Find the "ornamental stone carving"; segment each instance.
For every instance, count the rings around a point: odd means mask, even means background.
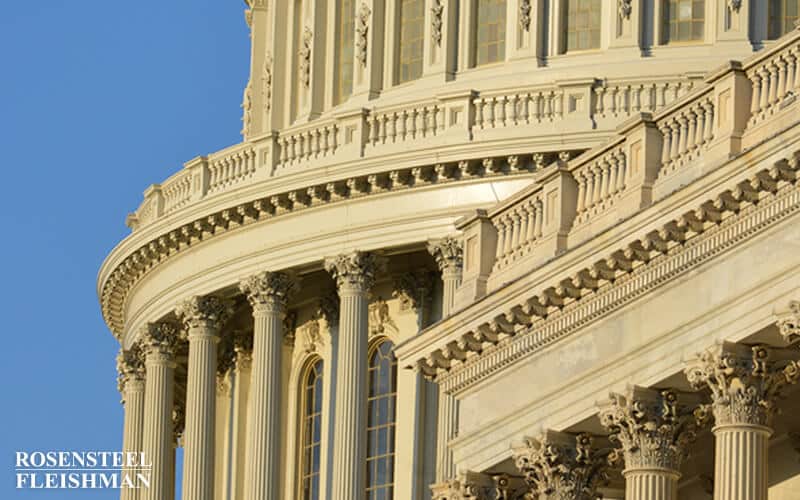
[[[241,133],[244,137],[248,137],[251,133],[252,115],[252,88],[251,81],[248,82],[243,92],[243,98],[241,106],[243,110],[243,117],[242,119],[243,125]]]
[[[136,343],[129,350],[120,349],[116,359],[118,375],[118,389],[121,394],[124,391],[126,384],[131,381],[143,381],[145,376],[144,355],[140,344]]]
[[[725,342],[707,349],[691,362],[685,371],[687,378],[695,389],[709,387],[712,394],[712,402],[711,406],[716,426],[741,424],[769,426],[776,409],[776,400],[786,385],[795,383],[800,375],[800,369],[797,362],[798,353],[788,349],[777,349],[759,345],[753,346]]]
[[[369,332],[370,336],[389,334],[395,334],[399,332],[397,325],[390,316],[388,303],[382,298],[378,296],[378,299],[369,304],[368,310]]]
[[[433,240],[428,243],[428,251],[434,258],[439,268],[442,272],[449,271],[461,272],[463,265],[463,248],[460,240],[448,235],[447,237],[437,240]]]
[[[248,363],[252,360],[253,340],[253,331],[234,330],[233,335],[233,347],[235,354],[235,361],[237,368],[243,363]]]
[[[311,57],[313,33],[311,29],[305,26],[301,39],[299,53],[299,64],[300,80],[305,88],[309,88],[310,80]]]
[[[305,351],[308,353],[321,350],[323,343],[321,331],[320,320],[318,314],[316,314],[302,326],[302,339],[305,347]]]
[[[369,290],[374,284],[376,275],[385,265],[385,259],[371,253],[356,251],[351,253],[338,256],[326,259],[325,266],[326,271],[330,273],[336,282],[340,292],[343,290],[356,290],[364,292]]]
[[[400,311],[418,310],[430,303],[433,286],[433,276],[431,272],[425,269],[420,269],[415,271],[402,274],[395,278],[394,283],[393,297],[397,298],[400,302]]]
[[[524,473],[526,482],[531,489],[532,498],[543,500],[594,500],[598,497],[597,488],[607,483],[608,450],[599,450],[594,447],[592,435],[584,433],[575,435],[548,430],[536,439],[528,438],[523,447],[514,450],[514,460],[519,470]]]
[[[789,305],[789,312],[776,322],[780,333],[788,343],[795,343],[800,341],[800,301],[791,301]]]
[[[174,354],[181,339],[180,331],[178,327],[175,323],[167,321],[150,323],[142,330],[140,341],[140,345],[145,357],[155,354],[160,354],[165,355],[171,358]]]
[[[262,95],[264,108],[268,113],[271,108],[272,82],[272,58],[271,54],[267,53],[264,59],[264,63],[262,73]]]
[[[176,404],[173,408],[172,413],[173,437],[173,446],[178,447],[182,445],[183,436],[185,428],[185,412],[184,407]]]
[[[699,423],[705,423],[706,419],[705,413],[694,411],[698,408],[697,399],[694,395],[679,395],[674,391],[668,390],[658,391],[634,386],[629,388],[625,394],[611,394],[609,403],[602,407],[599,416],[602,425],[611,432],[611,440],[620,444],[624,459],[625,469],[659,468],[679,471],[682,462],[688,452],[690,443],[695,439]],[[613,462],[618,462],[620,457],[615,451],[609,459]]]
[[[462,471],[457,477],[431,486],[432,496],[432,500],[490,500],[489,495],[493,484],[490,477],[483,474],[477,473],[470,471]]]
[[[730,10],[734,12],[739,12],[741,8],[742,4],[742,0],[727,0],[727,5]]]
[[[443,26],[442,18],[444,6],[441,0],[433,0],[431,8],[431,36],[433,41],[437,46],[441,46],[442,36],[442,24]]]
[[[367,62],[368,40],[368,34],[371,11],[366,3],[362,3],[358,12],[356,22],[356,53],[357,59],[362,66],[362,67],[366,67]]]
[[[317,314],[320,319],[324,317],[329,326],[336,325],[339,319],[339,310],[340,300],[336,291],[331,289],[330,291],[321,295],[317,308]]]
[[[519,9],[519,24],[520,28],[524,31],[529,31],[530,27],[531,19],[531,7],[530,0],[520,0]]]
[[[274,308],[284,309],[291,295],[297,291],[298,287],[295,277],[291,273],[265,271],[252,276],[241,281],[239,285],[239,289],[245,296],[255,311],[261,311],[270,310]]]
[[[618,0],[618,9],[619,15],[621,19],[630,19],[632,11],[632,0]]]
[[[215,296],[210,295],[208,296],[195,296],[186,300],[179,305],[176,310],[176,316],[178,316],[187,328],[209,328],[213,330],[219,330],[224,322],[229,318],[233,311],[232,302]]]

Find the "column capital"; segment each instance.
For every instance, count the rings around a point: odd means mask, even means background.
[[[253,333],[242,330],[234,330],[233,335],[233,348],[235,356],[234,365],[238,370],[244,363],[248,364],[252,361],[253,341]]]
[[[776,401],[782,390],[786,385],[795,383],[800,376],[800,366],[797,361],[800,354],[790,349],[770,348],[762,345],[750,346],[735,343],[723,342],[709,348],[690,361],[684,372],[694,389],[709,387],[712,395],[712,408],[716,426],[729,425],[755,425],[769,427],[776,408]]]
[[[128,383],[134,383],[143,389],[143,384],[145,376],[144,354],[139,343],[134,343],[130,349],[120,349],[117,355],[116,360],[118,375],[118,389],[120,393],[124,393],[125,389],[131,387]]]
[[[534,497],[542,499],[565,500],[594,500],[597,496],[597,488],[608,482],[607,474],[609,450],[600,450],[594,447],[592,436],[586,433],[572,434],[547,430],[537,438],[526,438],[525,445],[514,450],[513,456],[518,469],[525,474],[525,479]]]
[[[792,344],[800,341],[800,301],[794,301],[794,300],[789,303],[788,312],[781,315],[780,319],[776,323],[780,333],[787,342]]]
[[[294,275],[286,272],[276,272],[264,271],[245,279],[240,282],[239,287],[240,291],[245,295],[255,311],[264,311],[270,308],[278,308],[281,312],[285,308],[289,297],[297,290],[298,286]]]
[[[154,355],[159,354],[166,357],[171,360],[181,340],[181,333],[179,327],[176,323],[169,321],[160,321],[162,322],[149,323],[144,327],[140,335],[139,344],[146,359]]]
[[[432,500],[489,500],[489,493],[493,483],[489,476],[471,471],[462,471],[454,478],[431,485],[432,496]]]
[[[178,305],[175,312],[187,328],[209,328],[215,330],[219,330],[224,322],[231,316],[233,308],[231,301],[211,295],[205,296],[194,296],[185,300]]]
[[[705,412],[699,410],[699,398],[692,394],[680,394],[671,390],[654,390],[631,385],[624,394],[610,393],[609,402],[602,406],[599,415],[601,424],[611,432],[611,440],[620,443],[624,459],[625,470],[638,469],[668,469],[678,473],[683,460],[687,455],[689,446],[695,439],[699,423],[706,423]],[[617,449],[612,455],[611,460],[616,462],[619,458]]]
[[[327,258],[324,264],[325,270],[330,273],[336,282],[340,292],[345,291],[359,292],[364,293],[369,291],[375,283],[376,274],[384,268],[386,263],[385,258],[367,252],[355,251],[350,253]]]
[[[338,324],[339,316],[340,300],[335,290],[330,291],[322,294],[319,299],[316,312],[319,317],[324,317],[328,325],[333,325]]]
[[[394,282],[393,296],[400,299],[402,310],[414,309],[417,310],[422,306],[426,306],[431,298],[433,287],[433,273],[427,269],[418,269],[414,271],[404,273],[395,277]]]
[[[429,253],[433,256],[441,272],[461,272],[463,264],[463,248],[460,239],[453,236],[447,236],[441,239],[429,240],[427,247]]]

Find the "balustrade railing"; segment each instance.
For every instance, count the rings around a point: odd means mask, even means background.
[[[572,170],[572,174],[577,183],[577,195],[575,224],[581,224],[590,220],[594,216],[607,210],[616,203],[625,190],[628,174],[626,153],[624,146],[617,144],[623,141],[617,140],[615,145],[595,158],[579,165]]]
[[[340,127],[334,120],[323,124],[318,124],[298,130],[283,132],[278,136],[277,143],[279,153],[277,157],[280,164],[286,166],[305,161],[331,156],[336,152],[339,144],[338,132]]]
[[[505,207],[502,211],[493,215],[491,219],[497,233],[497,244],[495,258],[495,268],[500,269],[528,254],[536,243],[542,236],[543,226],[544,209],[541,191],[537,192],[519,203],[509,207]]]
[[[627,116],[640,112],[655,112],[660,111],[688,93],[698,85],[699,77],[688,76],[682,79],[677,79],[638,81],[605,81],[594,88],[594,114],[601,118],[623,116]]]
[[[164,199],[164,205],[163,210],[164,214],[169,214],[181,208],[190,202],[192,194],[191,172],[184,170],[172,177],[162,185],[161,189]]]
[[[751,83],[752,89],[750,110],[751,114],[749,125],[758,124],[781,109],[782,104],[788,98],[796,98],[800,90],[800,43],[799,28],[794,34],[758,58],[751,64],[745,67],[747,76]]]
[[[491,95],[474,98],[473,103],[475,114],[475,128],[482,129],[496,128],[525,124],[531,124],[555,121],[563,116],[563,91],[557,88],[525,90],[502,95]]]
[[[670,113],[657,122],[658,128],[662,135],[661,170],[659,176],[667,175],[701,155],[706,147],[714,138],[714,126],[715,106],[713,98],[713,88],[709,88],[697,98]]]
[[[368,130],[368,144],[373,146],[397,143],[434,136],[444,131],[444,109],[434,102],[424,104],[391,110],[371,112],[367,120]]]
[[[226,188],[245,181],[254,175],[256,171],[256,154],[254,149],[248,145],[244,147],[237,147],[230,151],[225,151],[211,156],[208,160],[208,193],[212,193],[226,189]]]

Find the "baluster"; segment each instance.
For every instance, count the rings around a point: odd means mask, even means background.
[[[537,198],[535,206],[536,217],[535,221],[534,238],[536,239],[541,238],[542,234],[543,226],[543,205],[541,199]]]
[[[616,153],[614,157],[616,162],[617,167],[617,171],[616,192],[620,193],[624,191],[627,184],[627,173],[628,175],[626,157],[624,151],[621,150]]]
[[[757,71],[761,78],[761,85],[762,89],[761,96],[761,100],[759,106],[761,113],[765,111],[769,103],[769,76],[767,71],[765,67],[762,67]]]
[[[586,192],[586,179],[585,175],[581,171],[577,175],[578,190],[577,197],[577,202],[576,211],[579,217],[585,208],[585,200],[584,200]]]
[[[280,161],[281,163],[285,163],[287,159],[287,148],[286,141],[285,137],[281,137],[279,140],[279,150],[280,157],[279,155]]]
[[[659,128],[662,134],[663,139],[662,144],[662,152],[661,159],[662,165],[666,165],[669,161],[671,156],[671,149],[672,131],[670,127],[666,124],[662,124]]]
[[[520,222],[518,237],[516,248],[517,252],[521,251],[522,247],[525,245],[528,230],[527,227],[528,223],[527,210],[526,208],[527,204],[524,204],[519,207],[516,212]]]
[[[396,133],[394,138],[394,142],[404,141],[406,134],[406,124],[405,111],[400,111],[396,113],[397,118],[396,123]]]
[[[687,130],[687,151],[693,149],[696,145],[696,137],[697,133],[696,124],[697,126],[696,115],[694,109],[690,109],[686,114],[688,123]]]
[[[595,183],[595,179],[593,174],[589,168],[587,167],[585,174],[586,178],[586,188],[584,209],[588,211],[592,208],[594,196],[595,188],[594,190]]]
[[[759,110],[759,104],[761,97],[761,80],[757,73],[753,73],[750,77],[752,87],[751,108],[751,117],[755,118]]]
[[[512,222],[511,245],[510,246],[510,254],[515,253],[519,247],[520,232],[521,226],[521,220],[516,210],[510,213],[510,217]]]
[[[564,92],[554,93],[555,107],[555,114],[558,119],[563,118],[563,108]]]
[[[634,112],[639,112],[641,109],[641,93],[643,88],[641,85],[635,87],[632,89],[633,95],[633,108]]]
[[[677,118],[672,118],[669,125],[671,129],[672,133],[671,149],[670,154],[670,161],[675,161],[678,157],[680,153],[680,125]]]
[[[616,115],[618,108],[618,103],[619,85],[612,88],[610,94],[609,111],[611,115]]]
[[[797,47],[792,51],[792,55],[794,59],[794,78],[793,89],[800,91],[800,48]]]
[[[530,94],[526,93],[522,95],[521,106],[521,112],[524,123],[528,124],[531,120],[530,113]]]
[[[499,265],[503,256],[505,241],[505,229],[502,217],[499,217],[494,223],[495,228],[497,233],[497,245],[495,258],[496,266]]]
[[[688,149],[688,127],[689,125],[687,117],[683,114],[678,117],[678,121],[680,125],[679,155],[684,155]]]
[[[787,64],[786,85],[785,92],[788,93],[793,90],[794,86],[796,70],[797,70],[796,63],[797,63],[796,58],[792,52],[785,54],[786,66]]]
[[[475,98],[473,101],[473,105],[475,112],[475,124],[477,128],[483,128],[484,121],[483,114],[483,103],[482,105],[483,99],[481,98]]]
[[[493,116],[494,116],[493,127],[501,127],[505,125],[505,96],[499,96],[494,99],[494,103]]]
[[[541,99],[541,92],[537,92],[532,95],[533,105],[532,116],[533,114],[533,120],[537,122],[537,123],[541,122],[541,106],[542,108]]]
[[[506,104],[506,115],[508,124],[515,125],[517,124],[517,101],[518,97],[516,93],[512,95],[507,97]]]
[[[495,99],[494,97],[486,98],[485,107],[485,115],[484,117],[487,128],[494,127],[495,123],[494,103]]]
[[[786,83],[787,65],[785,60],[780,56],[777,61],[778,73],[777,95],[777,99],[780,100],[786,95],[787,88],[786,87]]]
[[[616,155],[611,155],[608,160],[609,176],[609,190],[608,188],[609,198],[611,198],[618,193],[618,173],[619,161]]]
[[[338,147],[338,135],[339,129],[337,124],[334,124],[331,128],[330,132],[331,136],[330,144],[330,148],[332,152],[335,152]]]
[[[599,174],[601,177],[601,183],[600,196],[599,200],[601,205],[603,205],[610,195],[610,176],[609,176],[611,165],[608,158],[605,158],[598,162],[597,167]]]
[[[513,239],[512,240],[513,232],[513,221],[510,214],[506,213],[504,216],[504,256],[508,257],[513,249],[512,247]]]
[[[713,101],[707,100],[702,104],[705,114],[705,125],[704,142],[710,142],[714,135],[713,131],[714,109]]]
[[[768,104],[771,108],[777,101],[777,66],[771,60],[767,68],[769,84],[769,91]]]
[[[416,109],[412,109],[407,111],[407,119],[408,123],[406,136],[410,139],[415,139],[417,132],[417,126],[416,128],[417,120],[417,114],[418,114]]]
[[[378,135],[378,122],[379,118],[378,115],[371,114],[368,121],[369,129],[369,143],[373,145],[377,145]]]
[[[535,237],[535,226],[536,210],[535,206],[533,202],[529,202],[526,206],[527,215],[528,221],[527,220],[526,242],[529,243],[533,241]]]
[[[398,125],[399,119],[396,112],[392,112],[387,115],[387,122],[388,126],[387,135],[387,142],[395,143],[398,131]]]
[[[595,115],[602,117],[604,113],[604,109],[603,96],[605,91],[605,87],[598,87],[593,89],[594,94],[595,98]]]
[[[701,146],[705,141],[704,137],[705,133],[705,112],[703,108],[702,109],[702,103],[695,107],[693,111],[695,115],[696,123],[694,142],[697,147]]]

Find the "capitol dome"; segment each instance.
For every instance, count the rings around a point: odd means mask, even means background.
[[[717,500],[786,500],[800,496],[797,379],[800,373],[800,192],[797,174],[800,155],[800,6],[796,0],[247,0],[245,15],[252,44],[248,83],[243,93],[242,142],[189,161],[146,189],[143,201],[125,220],[132,232],[111,251],[99,271],[98,291],[104,319],[120,344],[120,389],[125,407],[124,450],[144,452],[153,463],[151,488],[122,491],[125,500],[175,498],[175,482],[181,480],[184,500],[373,500],[538,499]],[[183,470],[175,470],[175,448],[184,448]]]

